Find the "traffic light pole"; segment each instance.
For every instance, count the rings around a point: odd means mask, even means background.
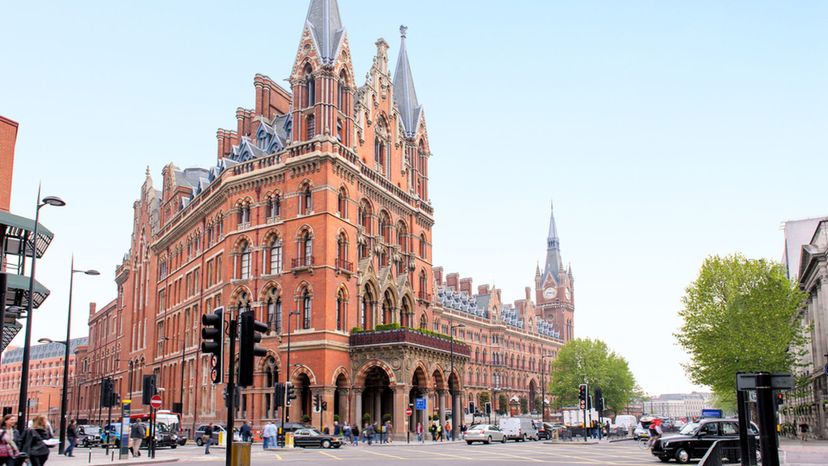
[[[227,427],[228,437],[226,441],[226,458],[225,460],[226,466],[232,466],[232,448],[234,436],[233,432],[235,419],[234,420],[235,408],[234,398],[235,388],[235,358],[237,321],[232,319],[229,322],[229,369],[226,387],[227,391],[226,401],[227,409]]]

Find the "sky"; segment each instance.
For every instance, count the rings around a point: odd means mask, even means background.
[[[575,274],[576,336],[601,339],[627,359],[638,382],[650,394],[696,390],[681,365],[689,360],[675,341],[682,295],[707,255],[735,253],[780,260],[783,247],[781,221],[828,214],[824,177],[828,170],[828,2],[720,1],[417,1],[339,0],[360,84],[371,63],[379,36],[389,41],[392,71],[399,45],[399,25],[408,25],[408,48],[419,100],[424,106],[431,147],[430,194],[435,211],[433,263],[502,289],[504,301],[520,299],[545,255],[550,206],[553,200],[563,258]],[[93,2],[1,2],[0,114],[20,122],[13,183],[12,212],[33,217],[37,184],[42,181],[44,195],[60,195],[68,206],[41,210],[42,223],[55,232],[54,244],[38,265],[38,278],[53,294],[35,314],[33,337],[65,338],[70,258],[75,253],[76,267],[100,269],[102,277],[76,277],[72,336],[87,335],[88,302],[101,306],[115,298],[114,270],[127,251],[132,227],[132,208],[149,165],[157,188],[163,164],[208,167],[216,161],[216,128],[235,128],[235,108],[253,106],[255,73],[262,73],[281,83],[291,70],[307,10],[308,0],[260,2]]]

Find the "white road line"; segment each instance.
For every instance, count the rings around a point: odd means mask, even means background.
[[[339,457],[330,453],[323,451],[317,451],[318,453],[340,461],[343,459]]]

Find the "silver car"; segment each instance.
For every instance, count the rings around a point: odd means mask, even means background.
[[[488,445],[494,441],[498,442],[505,443],[506,439],[505,435],[497,426],[486,424],[472,425],[466,432],[465,437],[466,442],[470,445],[474,442],[481,442]]]

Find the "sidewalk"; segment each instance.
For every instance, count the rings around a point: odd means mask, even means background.
[[[110,449],[108,456],[106,450],[101,448],[93,448],[91,451],[91,462],[89,449],[76,448],[73,457],[68,457],[58,454],[56,448],[49,454],[48,464],[52,465],[71,466],[110,466],[118,464],[146,465],[151,464],[171,463],[179,461],[179,457],[175,454],[175,450],[158,450],[154,459],[149,457],[145,450],[141,451],[141,457],[134,458],[130,455],[120,461],[118,451]]]
[[[825,465],[828,457],[828,440],[809,440],[805,442],[797,440],[784,438],[786,439],[780,439],[780,459],[783,465],[794,466],[806,466]]]

